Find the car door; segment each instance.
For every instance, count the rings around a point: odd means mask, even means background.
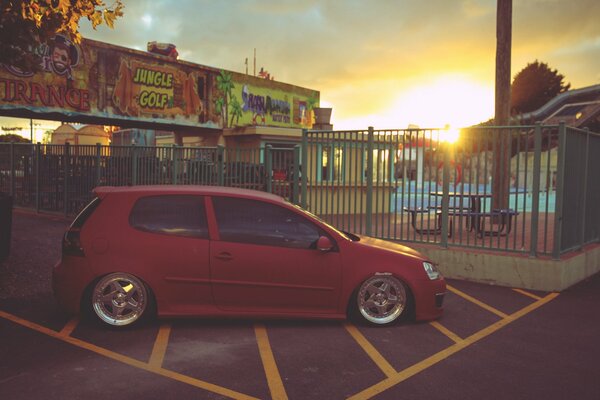
[[[218,240],[212,240],[210,246],[211,258],[210,262],[212,290],[215,302],[221,309],[267,312],[329,313],[336,311],[340,290],[341,270],[339,253],[335,250],[327,252],[317,251],[316,242],[325,232],[316,224],[303,215],[283,206],[259,200],[220,196],[212,196],[212,202],[218,229]]]
[[[132,254],[137,254],[139,259],[144,261],[139,266],[142,276],[146,277],[156,296],[162,312],[166,314],[173,313],[179,314],[194,313],[198,306],[212,305],[209,274],[209,237],[205,206],[205,197],[196,195],[169,194],[140,197],[133,206],[129,219],[129,224],[133,231],[127,241],[129,248],[123,251]]]

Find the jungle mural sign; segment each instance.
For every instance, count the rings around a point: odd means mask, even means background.
[[[217,115],[210,116],[204,105],[203,96],[199,92],[209,78],[209,73],[193,66],[183,66],[175,61],[157,57],[151,54],[84,39],[81,45],[75,45],[62,36],[58,35],[46,44],[41,44],[35,51],[41,57],[41,69],[36,73],[20,70],[9,65],[0,65],[0,110],[26,110],[41,114],[49,113],[65,115],[74,119],[81,116],[98,118],[100,123],[116,125],[126,120],[155,122],[161,124],[219,128]]]
[[[127,126],[126,121],[160,124],[155,129],[173,129],[177,127],[209,128],[218,129],[230,127],[261,125],[283,127],[310,127],[312,122],[311,110],[318,102],[319,92],[240,73],[222,71],[145,52],[85,39],[78,46],[62,36],[58,35],[46,44],[41,44],[34,50],[41,60],[40,70],[36,72],[22,71],[9,65],[0,65],[0,114],[30,118],[34,112],[37,118],[61,119],[65,121],[91,120],[99,124]]]
[[[123,114],[136,117],[143,115],[150,115],[159,114],[173,117],[180,116],[189,117],[200,113],[203,107],[196,88],[196,81],[193,73],[188,74],[172,67],[146,63],[135,60],[124,60],[120,64],[117,80],[113,94],[113,103]]]

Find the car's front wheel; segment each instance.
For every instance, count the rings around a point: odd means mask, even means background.
[[[102,277],[93,287],[91,294],[91,303],[93,311],[100,321],[112,326],[120,327],[130,325],[140,320],[149,307],[151,300],[149,290],[141,280],[130,274],[122,272],[117,272]]]
[[[358,313],[366,322],[375,325],[388,325],[398,321],[399,318],[407,313],[409,298],[408,290],[404,283],[390,274],[379,274],[371,277],[362,283],[356,293],[356,305]]]

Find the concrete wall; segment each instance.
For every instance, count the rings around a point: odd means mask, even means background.
[[[525,255],[505,255],[465,249],[445,249],[438,247],[413,244],[411,246],[420,251],[439,264],[439,268],[446,278],[459,279],[510,287],[544,291],[561,291],[575,284],[600,271],[600,245],[592,245],[579,252],[573,253],[558,260],[546,258],[531,258]]]

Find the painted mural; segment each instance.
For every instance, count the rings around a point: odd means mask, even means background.
[[[31,109],[42,109],[65,110],[76,112],[89,112],[92,108],[90,91],[84,77],[85,73],[85,64],[80,47],[72,43],[61,35],[57,35],[47,44],[40,45],[36,51],[41,57],[41,71],[35,74],[5,65],[0,65],[0,108],[15,108],[21,106]]]
[[[221,119],[221,123],[223,127],[264,126],[306,128],[310,128],[314,120],[312,109],[318,105],[318,92],[304,89],[295,91],[278,89],[275,82],[263,79],[258,79],[239,74],[234,75],[229,72],[222,70],[216,78],[215,108]]]
[[[171,126],[218,129],[232,127],[259,125],[283,127],[310,127],[312,123],[312,108],[318,104],[319,92],[256,77],[211,68],[139,51],[90,40],[85,40],[78,46],[59,34],[46,44],[41,45],[35,50],[41,57],[41,70],[36,73],[21,71],[8,65],[0,65],[0,112],[10,110],[12,115],[30,117],[29,113],[63,115],[74,121],[79,117],[95,117],[99,123],[119,125],[119,121],[148,122]]]
[[[202,104],[197,91],[196,80],[193,73],[188,74],[173,67],[141,62],[137,60],[122,59],[112,99],[115,106],[123,114],[135,117],[158,114],[165,116],[176,116],[180,115],[186,118],[199,114],[202,110]]]

